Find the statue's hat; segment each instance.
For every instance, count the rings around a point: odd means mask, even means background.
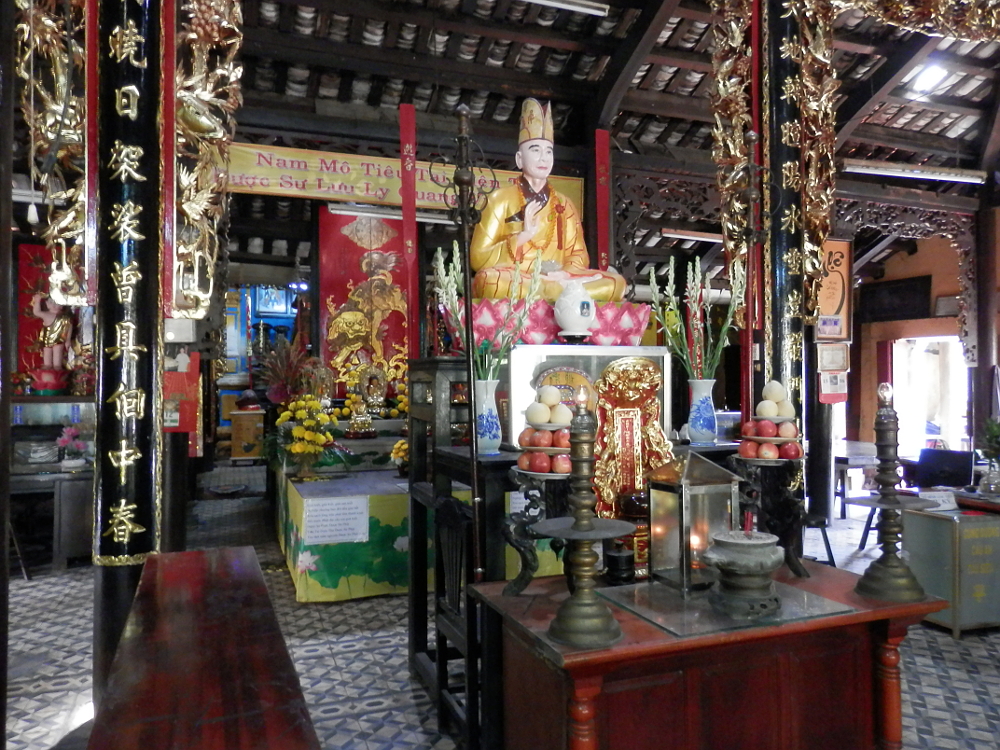
[[[522,144],[527,141],[535,139],[544,139],[554,143],[554,129],[549,103],[543,104],[532,98],[528,98],[523,102],[520,120],[520,127],[518,145]]]

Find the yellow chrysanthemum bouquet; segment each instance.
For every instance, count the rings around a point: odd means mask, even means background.
[[[409,441],[405,439],[399,439],[392,449],[390,456],[394,463],[398,466],[402,466],[408,463],[409,459]]]
[[[317,463],[332,464],[341,463],[348,468],[351,452],[336,442],[332,433],[333,428],[338,424],[336,416],[332,414],[319,398],[310,394],[305,394],[288,403],[277,418],[274,434],[274,455],[286,462],[297,466],[300,474],[309,474]]]

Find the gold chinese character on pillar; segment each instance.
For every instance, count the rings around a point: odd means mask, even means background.
[[[147,63],[145,59],[137,60],[135,56],[139,49],[139,45],[145,43],[145,38],[139,33],[134,21],[130,19],[126,21],[125,27],[117,26],[113,29],[109,37],[109,45],[112,56],[118,63],[128,58],[129,63],[135,67],[142,69],[146,68]]]
[[[134,290],[137,283],[141,280],[142,276],[138,268],[137,262],[133,260],[128,265],[123,267],[118,261],[114,263],[115,270],[112,274],[112,279],[116,289],[118,301],[122,303],[131,303],[133,300]]]
[[[145,399],[146,395],[144,389],[129,389],[123,382],[114,393],[107,399],[107,403],[115,403],[117,418],[121,421],[132,418],[143,419],[145,415]]]
[[[783,163],[781,168],[782,178],[782,188],[798,191],[801,186],[801,177],[800,166],[797,162],[789,161]]]
[[[138,88],[134,85],[129,85],[118,89],[115,104],[117,113],[134,121],[138,118],[138,105],[140,94]]]
[[[143,456],[141,452],[135,448],[129,445],[126,439],[120,440],[120,449],[116,451],[108,451],[108,457],[111,462],[119,471],[121,485],[126,484],[127,469]]]
[[[788,270],[788,273],[794,275],[802,275],[802,254],[799,248],[794,247],[786,250],[783,257],[783,260]]]
[[[132,200],[128,200],[123,204],[115,203],[112,209],[112,237],[121,242],[128,240],[141,240],[146,238],[138,230],[139,222],[138,217],[142,210],[142,206],[136,205]]]
[[[120,140],[116,139],[113,146],[109,166],[112,171],[112,179],[120,179],[123,184],[130,179],[137,181],[145,181],[146,177],[139,173],[139,163],[144,152],[143,147],[125,144]]]
[[[111,516],[108,527],[102,536],[110,536],[116,543],[128,544],[132,535],[144,532],[146,528],[133,521],[137,504],[127,504],[126,498],[121,498],[119,505],[111,508]]]
[[[792,205],[785,208],[781,217],[781,229],[786,232],[793,233],[797,232],[801,224],[800,210],[797,205]]]
[[[798,122],[785,122],[781,124],[781,140],[783,145],[795,148],[800,147],[801,141],[801,124]]]
[[[138,352],[147,352],[147,347],[143,345],[136,345],[135,340],[136,327],[133,322],[116,322],[116,346],[106,348],[106,351],[111,354],[110,359],[115,360],[124,357],[131,361],[138,361]]]

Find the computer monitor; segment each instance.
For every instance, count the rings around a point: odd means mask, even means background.
[[[957,451],[937,449],[922,449],[920,454],[915,473],[915,480],[918,487],[944,486],[949,487],[962,487],[972,484],[973,474],[974,453],[967,451]]]

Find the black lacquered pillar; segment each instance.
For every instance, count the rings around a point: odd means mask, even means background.
[[[802,204],[803,172],[801,158],[802,139],[799,107],[803,94],[800,66],[802,55],[798,20],[786,7],[785,0],[764,0],[762,26],[764,105],[762,109],[764,137],[764,164],[770,183],[763,211],[768,227],[764,254],[764,380],[777,380],[786,386],[788,397],[803,425],[806,380],[803,376],[803,305],[805,261]],[[767,530],[780,536],[786,548],[786,558],[797,575],[809,575],[797,561],[802,552],[801,524],[804,516],[805,476],[801,461],[794,471],[782,471],[778,481],[776,471],[766,468],[781,485],[781,491],[772,498]]]
[[[803,222],[800,195],[802,184],[799,109],[803,89],[799,73],[800,46],[798,21],[786,12],[784,0],[766,0],[764,89],[769,100],[763,109],[767,136],[765,140],[765,162],[771,177],[770,204],[764,206],[770,217],[769,244],[765,253],[765,345],[766,379],[779,380],[789,389],[788,397],[800,416],[803,402],[803,295],[804,289]]]
[[[160,3],[156,0],[102,0],[88,9],[88,150],[94,150],[99,178],[95,222],[98,263],[98,421],[93,558],[95,573],[94,694],[98,708],[111,664],[147,554],[157,549],[160,465],[159,384],[156,367],[160,357],[160,156],[158,123],[160,102]]]

